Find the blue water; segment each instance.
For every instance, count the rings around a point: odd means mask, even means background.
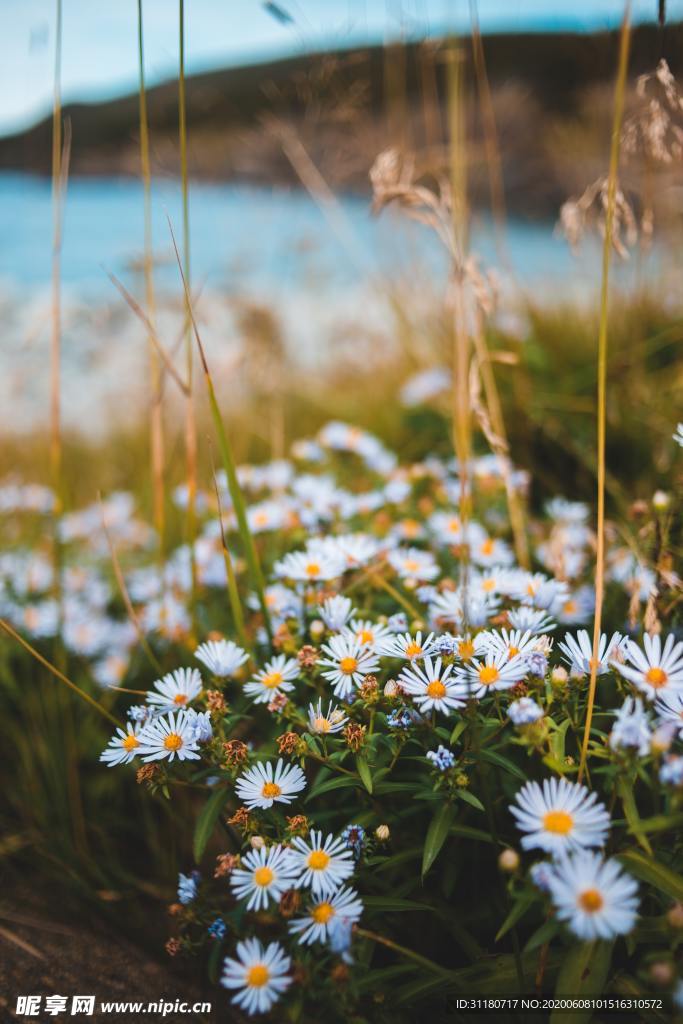
[[[304,191],[234,185],[192,184],[190,200],[192,277],[196,285],[258,293],[299,289],[322,293],[368,279],[400,280],[401,275],[444,275],[446,262],[432,233],[391,211],[374,218],[367,198],[341,197],[333,210],[324,212]],[[90,300],[114,296],[105,269],[132,283],[131,261],[139,260],[143,249],[143,196],[141,183],[131,179],[71,179],[65,205],[62,265],[64,288]],[[0,282],[19,291],[38,291],[49,287],[52,237],[52,202],[50,181],[18,174],[0,174]],[[577,261],[563,240],[554,235],[552,224],[510,219],[504,241],[513,278],[527,291],[594,289],[598,254],[597,243],[589,243]],[[177,237],[181,234],[180,192],[175,181],[155,181],[153,188],[153,233],[159,283],[177,290],[179,286],[168,221],[169,217]],[[472,246],[484,266],[501,266],[492,225],[481,216],[473,221]],[[620,273],[627,284],[636,271],[632,265]]]

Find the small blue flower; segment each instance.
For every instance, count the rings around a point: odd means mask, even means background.
[[[129,708],[127,714],[132,721],[142,723],[146,721],[150,714],[150,710],[147,706],[141,705],[136,705]]]
[[[194,734],[194,738],[198,743],[207,742],[212,738],[213,734],[209,711],[197,712],[190,708],[187,712],[188,717],[191,718]]]
[[[177,895],[180,903],[186,905],[194,901],[198,892],[198,884],[201,878],[199,871],[194,871],[189,875],[179,874]]]
[[[434,643],[437,653],[443,657],[453,656],[457,652],[458,644],[455,637],[450,634],[444,634],[437,638]]]
[[[406,614],[402,611],[391,616],[387,621],[387,625],[390,631],[396,633],[406,632],[409,628]]]
[[[526,697],[522,697],[510,704],[508,708],[508,716],[511,722],[516,726],[523,726],[531,724],[543,717],[543,710],[533,699]]]
[[[352,850],[356,860],[360,859],[365,840],[365,829],[360,825],[353,824],[346,827],[342,833],[342,838],[348,848]]]
[[[217,917],[209,927],[208,929],[208,933],[211,938],[219,941],[223,939],[227,931],[227,926],[225,922],[221,917]]]
[[[544,678],[548,670],[548,660],[546,655],[541,651],[532,651],[525,658],[530,674],[537,677]]]
[[[353,959],[350,952],[352,935],[352,923],[349,919],[342,916],[334,916],[327,926],[327,939],[330,950],[334,953],[340,955],[343,961],[348,964],[352,963]]]
[[[452,751],[440,744],[436,751],[428,751],[426,756],[442,773],[453,767],[455,761],[455,756]]]
[[[663,784],[678,787],[683,786],[683,756],[670,756],[661,767],[659,774],[660,780]]]
[[[394,710],[387,719],[387,724],[390,729],[407,730],[415,723],[415,717],[413,712],[408,708]]]
[[[531,880],[542,892],[546,893],[550,892],[550,885],[553,875],[551,866],[548,862],[540,861],[531,866],[529,873]]]

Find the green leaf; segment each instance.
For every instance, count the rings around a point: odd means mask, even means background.
[[[308,802],[313,798],[330,791],[342,788],[357,787],[359,782],[354,776],[344,775],[342,776],[336,776],[323,782],[319,785],[314,785],[304,802]]]
[[[551,941],[560,930],[560,924],[555,918],[551,918],[543,923],[531,936],[525,945],[523,952],[526,954],[534,951],[544,944]]]
[[[515,902],[495,937],[495,942],[497,942],[520,920],[535,901],[535,895],[527,892],[522,894]]]
[[[474,794],[467,790],[460,789],[456,791],[456,796],[464,802],[481,811],[485,810],[484,806],[478,798]]]
[[[368,793],[373,793],[373,780],[371,770],[366,758],[359,753],[356,758],[356,767],[359,775]]]
[[[566,719],[561,726],[556,728],[551,734],[550,739],[550,747],[555,758],[561,765],[565,755],[565,743],[566,735],[570,722]]]
[[[363,903],[366,908],[376,910],[380,910],[385,912],[394,911],[412,911],[416,910],[434,912],[436,911],[428,904],[416,901],[394,897],[374,896],[363,896]]]
[[[618,793],[621,799],[630,832],[635,836],[639,843],[650,857],[654,854],[649,842],[642,830],[641,821],[636,804],[632,786],[630,786],[626,778],[622,777],[618,780],[617,787]]]
[[[439,853],[447,837],[455,816],[455,810],[452,804],[445,803],[438,809],[429,826],[425,840],[422,863],[422,878],[426,875]]]
[[[525,773],[515,764],[507,758],[494,751],[483,749],[478,752],[479,758],[484,761],[495,765],[502,768],[519,779],[527,781]]]
[[[196,863],[200,861],[220,813],[230,794],[228,788],[220,788],[213,792],[204,805],[197,819],[194,832],[193,845],[194,858]]]
[[[467,720],[461,719],[455,726],[451,732],[449,741],[451,745],[456,742],[467,727]]]
[[[555,996],[598,996],[605,992],[611,961],[614,942],[597,941],[580,943],[572,947],[564,957],[557,980],[555,990]],[[572,1010],[572,1024],[581,1024],[590,1020],[593,1013],[592,1008]],[[550,1016],[551,1024],[566,1020],[566,1011],[554,1010]]]
[[[640,880],[650,884],[674,900],[683,902],[683,878],[677,873],[653,859],[636,850],[630,850],[616,857],[626,869]]]

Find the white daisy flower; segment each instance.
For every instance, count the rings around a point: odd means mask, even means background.
[[[328,937],[328,928],[331,924],[333,918],[342,918],[351,925],[355,924],[361,917],[363,910],[363,905],[355,890],[348,888],[342,888],[328,898],[323,897],[311,903],[307,909],[306,915],[292,920],[289,925],[289,930],[293,935],[298,935],[300,944],[307,945],[317,942],[326,942]]]
[[[457,679],[451,676],[453,665],[442,667],[442,660],[439,656],[435,661],[427,655],[421,665],[414,663],[402,670],[398,682],[404,691],[410,694],[422,713],[435,710],[448,715],[451,710],[464,705],[466,697]]]
[[[568,595],[567,600],[556,610],[556,616],[559,623],[564,624],[584,623],[590,621],[595,607],[595,595],[594,588],[590,586],[583,586]]]
[[[510,592],[510,596],[524,604],[550,612],[558,605],[566,601],[568,594],[568,588],[566,583],[548,577],[541,573],[521,573],[517,585]]]
[[[507,710],[508,716],[511,722],[516,726],[524,726],[532,724],[544,716],[544,710],[531,698],[527,697],[522,697],[510,704]]]
[[[564,640],[558,643],[558,647],[563,653],[563,659],[570,667],[570,672],[577,675],[590,675],[593,665],[593,641],[587,630],[579,630],[575,638],[571,633],[566,634]],[[601,634],[598,645],[597,674],[601,675],[607,673],[610,669],[610,662],[621,649],[620,645],[624,639],[621,634],[615,632],[609,640],[606,634]]]
[[[300,671],[297,659],[289,658],[282,654],[267,662],[265,668],[257,673],[244,687],[244,693],[253,698],[255,703],[269,703],[276,694],[293,691],[294,687],[292,681],[296,679]]]
[[[360,686],[365,676],[379,669],[381,663],[372,649],[364,646],[354,637],[337,635],[330,638],[329,643],[322,645],[322,653],[327,656],[319,662],[320,666],[326,670],[322,672],[323,677],[333,683],[334,695],[341,699],[348,699],[352,693],[355,686]]]
[[[455,513],[451,513],[439,511],[432,514],[428,522],[429,528],[435,536],[437,542],[443,545],[458,545],[462,543],[463,537],[463,525],[459,516]]]
[[[116,765],[130,763],[137,755],[140,745],[139,735],[142,726],[138,723],[127,725],[126,732],[119,727],[100,756],[100,761],[105,763],[112,767]]]
[[[283,759],[278,759],[275,769],[272,762],[259,762],[237,779],[235,790],[239,797],[249,809],[269,809],[275,803],[291,803],[294,795],[306,787],[306,779],[304,773],[297,765],[284,766]]]
[[[298,887],[309,887],[315,896],[326,897],[336,892],[342,884],[354,871],[353,852],[345,846],[344,840],[328,833],[323,844],[322,831],[311,830],[309,842],[298,836],[292,839],[291,855],[299,873]]]
[[[321,618],[327,628],[333,632],[340,632],[344,628],[351,617],[355,612],[351,599],[345,596],[340,595],[336,595],[327,599],[318,609]]]
[[[617,713],[614,725],[609,736],[610,747],[614,750],[634,750],[642,757],[647,756],[651,750],[652,734],[649,721],[640,698],[627,697],[623,705]]]
[[[676,642],[673,634],[669,634],[663,646],[660,635],[645,634],[643,638],[644,653],[632,640],[627,642],[624,653],[630,665],[618,663],[614,666],[620,674],[630,681],[651,700],[663,695],[664,691],[674,691],[683,690],[683,642]]]
[[[213,675],[220,678],[233,677],[237,671],[248,659],[248,654],[232,641],[221,640],[215,641],[209,641],[202,644],[195,650],[195,657],[203,663]]]
[[[230,877],[230,885],[237,899],[241,900],[248,896],[247,911],[266,909],[270,900],[277,902],[286,891],[294,887],[297,873],[292,864],[289,850],[279,845],[264,847],[249,852],[242,860],[240,867],[232,870]]]
[[[158,716],[147,722],[139,735],[140,746],[137,750],[143,761],[148,762],[167,758],[172,762],[176,756],[179,760],[190,760],[199,759],[200,755],[197,751],[198,744],[194,716],[189,717],[186,710],[180,710],[175,715],[171,713],[166,716]]]
[[[232,1003],[240,1007],[250,1015],[268,1012],[291,983],[291,978],[287,973],[292,962],[278,942],[272,942],[265,948],[256,937],[237,943],[237,959],[225,957],[221,985],[227,989],[240,989],[232,999]]]
[[[369,620],[353,619],[348,628],[343,631],[342,636],[355,639],[362,645],[370,649],[377,654],[384,654],[387,640],[391,641],[392,635],[387,625],[376,624]]]
[[[458,668],[458,677],[464,685],[464,695],[480,699],[489,692],[509,689],[529,674],[529,668],[524,658],[518,654],[510,657],[507,649],[491,650],[483,659],[474,657],[464,668]]]
[[[472,561],[476,564],[482,566],[510,566],[514,561],[514,556],[512,550],[502,540],[486,537],[471,546],[470,551]]]
[[[613,859],[604,861],[598,853],[582,850],[564,858],[551,869],[548,879],[551,899],[559,919],[566,922],[570,931],[582,940],[610,939],[630,932],[634,927],[638,910],[637,886],[632,877],[624,872],[618,862]]]
[[[537,634],[550,632],[554,630],[556,626],[556,622],[542,609],[534,609],[523,604],[521,607],[508,612],[508,620],[513,628],[519,629],[523,631],[530,631]]]
[[[674,726],[679,738],[683,738],[683,690],[672,690],[663,693],[656,698],[655,710],[661,723]]]
[[[317,705],[309,704],[308,712],[309,712],[308,726],[311,733],[323,735],[336,733],[342,730],[348,719],[344,712],[330,701],[326,714],[322,709],[322,700],[318,699]]]
[[[314,582],[334,580],[342,575],[346,568],[345,562],[342,555],[338,552],[335,556],[326,551],[319,548],[314,551],[290,552],[282,559],[274,564],[274,572],[276,576],[298,582]]]
[[[377,538],[367,534],[359,533],[338,535],[333,538],[339,551],[344,558],[347,568],[351,569],[366,565],[376,557],[380,550],[380,544]]]
[[[434,639],[435,635],[432,631],[423,639],[422,631],[417,631],[414,636],[409,632],[391,636],[393,637],[384,645],[383,655],[405,659],[412,662],[434,652],[435,648]]]
[[[387,559],[401,579],[407,579],[417,581],[429,581],[435,579],[440,574],[440,569],[431,553],[412,547],[407,549],[397,548],[389,552]]]
[[[528,781],[516,795],[516,805],[510,808],[520,831],[527,833],[520,842],[524,849],[540,848],[556,856],[571,850],[604,845],[610,822],[609,815],[603,804],[597,801],[596,793],[589,793],[585,786],[554,777],[543,781],[543,788],[536,782]]]
[[[517,655],[523,656],[530,654],[533,650],[537,649],[539,638],[528,631],[502,629],[500,632],[491,630],[479,635],[484,637],[487,645],[487,653],[496,654],[502,650],[510,660]]]
[[[201,693],[202,687],[201,675],[197,669],[182,668],[170,673],[154,683],[155,690],[148,691],[146,697],[147,703],[153,707],[156,714],[161,714],[181,709],[185,707]]]

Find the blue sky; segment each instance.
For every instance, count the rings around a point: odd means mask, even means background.
[[[422,38],[452,28],[465,31],[469,23],[469,0],[279,0],[279,6],[290,14],[293,22],[284,24],[269,14],[261,0],[186,0],[187,70],[191,72],[334,46],[343,46],[404,36]],[[62,86],[64,99],[92,101],[119,95],[137,87],[137,0],[63,0],[63,57]],[[53,83],[55,0],[0,0],[0,134],[20,129],[38,119],[50,109]],[[479,20],[484,31],[562,30],[569,29],[586,31],[619,25],[625,0],[478,0]],[[147,77],[151,84],[174,76],[178,57],[177,0],[143,0]],[[657,0],[632,0],[634,20],[653,20],[656,16]],[[683,0],[667,0],[669,20],[683,19]]]

